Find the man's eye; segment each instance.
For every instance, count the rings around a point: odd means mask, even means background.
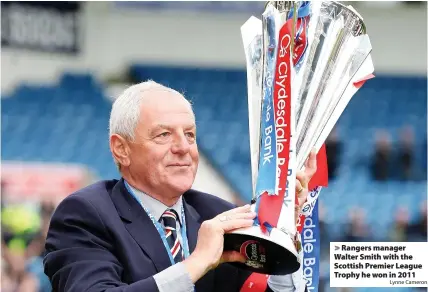
[[[190,138],[195,138],[195,133],[191,132],[187,132],[186,135]]]
[[[159,135],[157,136],[160,137],[167,137],[171,134],[168,132],[164,132]]]

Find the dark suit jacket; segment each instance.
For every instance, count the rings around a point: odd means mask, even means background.
[[[111,292],[122,291],[149,292],[158,290],[153,276],[170,266],[170,260],[158,233],[152,222],[136,200],[128,193],[122,179],[98,182],[67,197],[57,208],[52,218],[46,242],[46,255],[44,259],[44,269],[51,281],[54,291],[81,292],[89,291],[94,292],[106,291]],[[190,190],[183,195],[190,253],[194,250],[200,225],[204,220],[208,220],[225,211],[235,207],[230,203],[213,196],[193,190]],[[251,273],[236,268],[229,264],[222,264],[214,270],[210,271],[196,283],[196,292],[237,292]]]

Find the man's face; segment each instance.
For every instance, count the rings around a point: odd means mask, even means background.
[[[135,131],[135,140],[129,144],[130,150],[129,156],[130,160],[129,170],[134,179],[141,185],[142,191],[163,196],[180,195],[191,188],[196,174],[199,157],[196,141],[196,130],[194,114],[189,103],[180,94],[164,90],[159,90],[149,93],[141,108],[140,119]]]

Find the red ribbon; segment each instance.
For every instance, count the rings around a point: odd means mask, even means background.
[[[306,36],[307,30],[306,26],[309,21],[310,16],[306,16],[306,17],[297,19],[297,23],[296,27],[298,30],[302,24],[303,26],[302,30],[298,38],[295,39],[295,43],[293,57],[293,65],[295,66],[301,58],[304,52],[307,45],[307,38]]]
[[[242,287],[241,286],[240,292],[262,292],[266,291],[267,287],[268,275],[264,274],[254,273],[252,273],[247,279]]]
[[[279,40],[275,70],[275,75],[273,108],[275,125],[276,144],[277,156],[278,170],[277,175],[279,175],[278,184],[283,187],[278,189],[278,194],[270,194],[266,191],[260,196],[259,200],[258,219],[263,232],[267,226],[276,228],[284,200],[287,195],[287,182],[289,158],[290,140],[291,134],[290,123],[291,99],[291,45],[293,41],[291,31],[293,20],[289,19],[282,27],[279,33]]]
[[[265,192],[260,196],[259,201],[258,218],[263,232],[267,225],[273,227],[277,226],[284,199],[286,195],[290,140],[291,133],[290,128],[291,92],[291,58],[294,66],[300,59],[307,45],[307,39],[306,34],[307,30],[306,26],[309,16],[306,17],[297,19],[296,28],[300,28],[303,24],[302,30],[298,38],[294,40],[293,56],[290,56],[290,46],[292,41],[291,36],[293,19],[290,19],[284,24],[279,33],[279,46],[277,54],[275,73],[274,98],[273,105],[274,109],[277,140],[278,161],[280,170],[279,177],[279,186],[285,186],[285,189],[279,189],[277,195]],[[281,125],[288,125],[280,128],[277,125],[280,118]],[[283,96],[287,94],[287,98],[278,98]]]
[[[369,75],[363,78],[362,79],[355,82],[354,83],[353,85],[357,88],[361,88],[366,81],[375,77],[373,74],[369,74]]]
[[[317,170],[309,182],[309,187],[308,185],[309,190],[313,190],[317,187],[319,186],[326,187],[328,186],[328,165],[327,161],[326,148],[324,143],[317,154]]]
[[[318,152],[317,157],[317,169],[315,173],[309,182],[309,184],[308,188],[310,192],[314,190],[317,187],[327,187],[328,185],[328,165],[327,161],[326,148],[324,143]],[[299,217],[298,221],[301,224],[297,224],[297,230],[300,234],[301,233],[303,229],[303,225],[305,225],[301,223],[306,219],[304,215],[300,214]]]

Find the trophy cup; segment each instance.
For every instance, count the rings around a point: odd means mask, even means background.
[[[253,195],[252,208],[257,214],[254,225],[248,228],[239,229],[225,235],[224,250],[236,250],[246,257],[246,263],[235,263],[239,267],[259,273],[274,275],[283,275],[296,272],[301,264],[300,249],[301,245],[296,227],[295,208],[296,204],[295,183],[297,171],[302,170],[306,159],[312,149],[319,150],[352,97],[364,81],[372,77],[374,69],[370,54],[372,49],[362,17],[351,7],[332,1],[268,1],[261,20],[251,17],[241,28],[246,58],[248,91],[249,129]]]

